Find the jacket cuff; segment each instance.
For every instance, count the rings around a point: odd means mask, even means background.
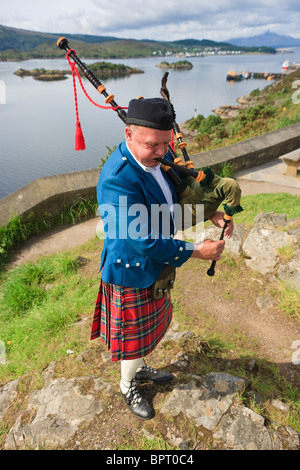
[[[188,260],[191,256],[193,252],[194,247],[193,243],[177,240],[178,244],[178,248],[177,252],[173,258],[170,261],[165,263],[175,267],[179,267]]]

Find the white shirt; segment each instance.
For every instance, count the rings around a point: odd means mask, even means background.
[[[147,167],[137,160],[130,150],[127,144],[127,147],[129,151],[134,159],[140,166],[144,171],[150,173],[154,178],[159,185],[163,193],[172,212],[173,212],[172,208],[173,204],[173,198],[171,190],[167,182],[164,177],[160,168],[160,163],[155,167]]]

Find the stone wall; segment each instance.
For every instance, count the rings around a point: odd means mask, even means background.
[[[11,217],[21,214],[25,215],[33,212],[37,217],[41,216],[46,212],[53,215],[59,214],[65,204],[71,204],[81,197],[88,198],[96,194],[96,185],[100,172],[100,168],[39,178],[0,200],[0,226],[5,225]],[[218,173],[225,162],[231,163],[236,171],[255,167],[273,160],[300,147],[300,122],[291,126],[257,137],[219,149],[193,155],[192,158],[196,168],[211,166]]]
[[[32,211],[36,217],[40,217],[47,213],[55,216],[61,212],[64,205],[69,205],[73,203],[81,197],[87,199],[96,196],[96,186],[100,172],[99,168],[56,175],[37,179],[0,200],[0,226],[5,225],[11,217],[22,214],[26,216]]]
[[[275,131],[222,148],[193,155],[193,160],[196,168],[209,166],[217,172],[221,169],[222,165],[226,162],[230,162],[236,171],[247,169],[259,166],[263,164],[271,161],[283,155],[300,148],[300,122],[285,128]]]

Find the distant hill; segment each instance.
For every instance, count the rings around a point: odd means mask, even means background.
[[[270,32],[266,32],[266,33],[259,35],[251,37],[245,38],[234,38],[229,40],[228,42],[237,46],[248,47],[253,47],[251,46],[257,47],[264,46],[276,48],[287,47],[300,47],[300,38],[294,38],[291,36],[280,35]]]
[[[224,42],[218,42],[206,39],[199,40],[195,39],[185,39],[183,40],[179,40],[172,42],[175,44],[181,45],[187,47],[193,47],[197,46],[208,47],[220,47],[224,46],[228,47],[232,46],[231,44]]]
[[[56,42],[59,37],[64,36],[70,41],[70,46],[73,47],[80,56],[88,58],[105,58],[144,57],[151,56],[154,50],[158,49],[167,50],[168,44],[163,45],[154,41],[139,41],[131,39],[120,39],[115,37],[59,33],[55,34],[51,33],[36,32],[8,27],[0,25],[0,60],[23,60],[35,58],[55,58],[64,56],[64,52],[56,47]]]
[[[275,49],[241,47],[236,45],[223,42],[217,42],[205,39],[201,40],[191,39],[176,41],[164,41],[124,39],[115,37],[105,36],[89,35],[56,33],[58,34],[29,31],[0,25],[0,60],[18,60],[35,59],[63,57],[64,52],[56,47],[56,42],[59,37],[66,36],[70,42],[70,46],[74,48],[80,57],[101,59],[124,58],[149,57],[154,53],[164,55],[167,53],[173,54],[183,52],[200,53],[207,48],[220,51],[233,51],[242,50],[242,52],[262,52],[275,53]]]
[[[58,37],[63,36],[58,34],[38,32],[14,28],[0,25],[0,51],[9,49],[22,50],[29,50],[41,44],[49,42],[53,43]],[[77,34],[68,34],[68,36],[74,40],[91,43],[98,43],[115,40],[118,38],[106,36],[85,35]]]

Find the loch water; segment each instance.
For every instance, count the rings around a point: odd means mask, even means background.
[[[63,58],[50,60],[30,60],[22,62],[0,62],[0,199],[30,182],[40,177],[98,167],[101,161],[107,154],[108,150],[124,139],[124,124],[114,111],[101,109],[95,106],[86,98],[77,81],[77,89],[79,116],[83,131],[87,148],[83,151],[74,151],[75,117],[74,92],[71,75],[65,80],[49,82],[36,81],[31,77],[18,77],[13,73],[20,68],[28,70],[37,68],[54,69],[68,69],[67,59]],[[231,84],[226,81],[226,75],[229,70],[256,72],[280,73],[283,61],[300,62],[300,50],[295,49],[293,53],[262,55],[249,54],[231,55],[215,55],[187,58],[193,65],[193,69],[180,71],[170,70],[167,84],[179,123],[191,118],[195,114],[202,114],[206,117],[221,105],[235,105],[237,99],[257,88],[261,89],[270,84],[267,80],[249,79]],[[165,71],[157,66],[161,61],[175,62],[180,59],[173,57],[153,57],[149,58],[112,60],[108,62],[122,63],[143,70],[143,74],[134,74],[124,78],[104,80],[99,76],[109,94],[114,94],[118,105],[126,107],[131,99],[139,96],[150,97],[160,96],[161,79]],[[101,105],[105,105],[103,98],[85,78],[83,82],[91,98]],[[95,61],[82,59],[87,65]]]

